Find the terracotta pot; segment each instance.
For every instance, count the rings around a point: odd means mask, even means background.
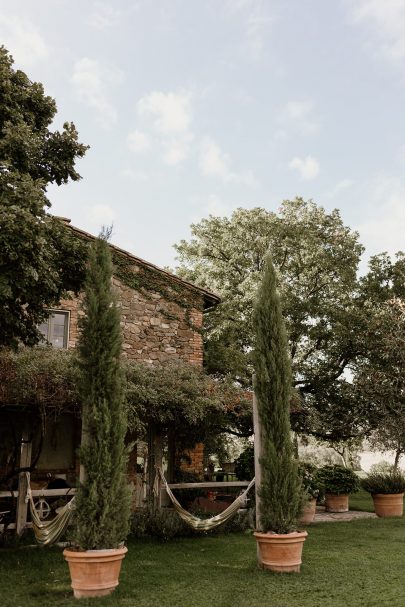
[[[304,508],[303,513],[299,521],[300,524],[309,524],[313,522],[316,510],[316,505],[317,501],[316,498],[312,498],[314,499],[309,500]]]
[[[328,512],[335,513],[348,512],[349,508],[349,494],[334,495],[336,494],[325,494],[325,510]]]
[[[374,503],[375,513],[380,517],[403,516],[403,503],[404,493],[399,494],[376,494],[372,495]]]
[[[72,586],[75,598],[104,596],[112,593],[117,585],[122,561],[127,551],[126,547],[121,548],[101,550],[77,551],[65,549],[63,554],[68,563],[72,582]]]
[[[300,569],[303,544],[308,534],[305,530],[304,532],[295,532],[287,534],[279,534],[254,532],[258,544],[260,565],[264,569],[276,572],[286,573],[299,572]]]

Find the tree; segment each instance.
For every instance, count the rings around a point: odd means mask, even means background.
[[[84,437],[80,453],[81,461],[85,471],[85,479],[77,494],[77,506],[75,541],[80,548],[86,550],[116,548],[127,537],[130,509],[129,493],[126,481],[126,453],[125,440],[126,426],[120,357],[122,344],[119,313],[112,287],[112,263],[107,242],[99,237],[91,248],[85,285],[84,316],[81,326],[82,332],[79,345],[80,391],[83,409],[82,414]]]
[[[385,451],[392,450],[396,453],[394,467],[398,466],[401,455],[405,453],[405,379],[404,375],[405,363],[405,304],[403,299],[394,298],[380,304],[377,309],[370,310],[371,319],[367,337],[368,348],[364,355],[358,359],[355,371],[354,384],[358,394],[358,400],[362,403],[367,414],[367,418],[371,434],[371,445],[375,448]]]
[[[289,409],[291,386],[291,368],[289,358],[287,341],[281,309],[281,305],[276,290],[276,275],[270,258],[268,256],[255,307],[253,320],[256,339],[254,355],[255,377],[255,390],[262,437],[261,482],[259,493],[261,499],[259,512],[261,528],[265,533],[270,531],[281,534],[285,534],[295,530],[298,518],[302,509],[302,498],[301,483],[298,472],[298,466],[293,456],[293,447],[291,439]]]
[[[56,113],[56,102],[45,94],[41,84],[31,82],[24,72],[13,69],[13,60],[4,47],[0,47],[0,285],[0,346],[8,345],[15,346],[20,342],[32,345],[41,338],[36,326],[46,317],[46,307],[53,307],[68,290],[78,291],[83,279],[84,251],[83,244],[73,237],[61,221],[49,215],[46,210],[51,206],[46,196],[46,187],[53,182],[59,185],[81,178],[75,168],[76,160],[84,156],[88,147],[78,142],[78,135],[73,123],[65,123],[62,131],[50,131],[49,127]]]
[[[193,237],[189,242],[183,241],[175,246],[180,263],[178,272],[181,276],[219,293],[224,302],[206,315],[205,345],[207,370],[212,373],[228,374],[244,385],[249,385],[252,368],[251,353],[254,346],[252,316],[255,292],[261,280],[267,251],[271,251],[288,335],[293,374],[292,382],[301,399],[292,419],[295,429],[310,432],[321,438],[336,440],[355,435],[358,417],[350,383],[345,380],[344,371],[357,354],[358,328],[364,320],[361,309],[357,304],[357,267],[363,248],[358,241],[358,234],[345,227],[337,210],[328,213],[313,202],[298,198],[291,201],[284,201],[277,214],[260,208],[236,210],[230,218],[210,217],[192,226]]]

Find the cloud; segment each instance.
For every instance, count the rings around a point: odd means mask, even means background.
[[[105,204],[95,204],[90,207],[86,209],[86,214],[88,219],[93,225],[97,225],[99,227],[112,225],[115,217],[115,214],[113,210],[109,205]]]
[[[355,23],[364,23],[370,25],[375,35],[380,42],[380,51],[394,63],[402,62],[405,58],[405,0],[349,0],[350,13],[352,18]]]
[[[269,14],[268,9],[268,3],[257,0],[225,0],[224,6],[226,16],[236,18],[245,12],[245,36],[242,43],[246,52],[246,47],[253,60],[257,61],[261,59],[265,47],[266,31],[270,25],[274,22],[274,16]]]
[[[127,140],[128,146],[130,150],[136,153],[141,153],[147,151],[151,148],[151,144],[150,139],[146,134],[140,131],[136,130],[128,134]]]
[[[302,179],[306,180],[310,180],[314,178],[319,174],[320,170],[319,162],[311,156],[308,156],[303,159],[297,157],[293,158],[289,164],[290,168],[298,170]]]
[[[18,66],[26,67],[30,67],[37,62],[48,58],[50,53],[49,49],[43,38],[33,23],[24,18],[0,13],[0,37],[2,42],[10,52]]]
[[[354,181],[346,178],[338,182],[335,187],[331,189],[329,193],[329,197],[334,197],[341,193],[342,191],[346,190],[351,187],[354,183]]]
[[[121,173],[123,176],[135,182],[146,182],[150,180],[150,176],[146,173],[142,171],[135,170],[131,168],[125,168]]]
[[[405,184],[403,180],[386,177],[384,176],[377,179],[374,184],[374,190],[369,208],[376,209],[373,217],[359,226],[360,239],[366,247],[368,254],[374,254],[384,251],[392,254],[400,250],[405,251]]]
[[[237,173],[233,172],[230,167],[230,158],[218,145],[211,137],[204,137],[201,144],[200,157],[200,168],[203,174],[207,176],[213,176],[221,178],[225,182],[232,182],[252,186],[258,183],[252,171]]]
[[[155,91],[141,98],[137,104],[137,112],[140,117],[145,117],[149,116],[154,119],[153,126],[156,132],[163,135],[169,135],[185,133],[189,130],[190,125],[192,121],[192,110],[191,106],[192,96],[190,92],[186,91],[181,91],[177,93],[171,92],[165,93],[161,91]]]
[[[169,166],[176,166],[180,164],[189,156],[190,150],[190,144],[193,138],[192,133],[188,133],[181,138],[176,139],[167,144],[166,145],[166,151],[163,156],[163,162]]]
[[[104,128],[109,128],[116,124],[118,119],[117,113],[108,96],[107,91],[109,86],[122,82],[123,78],[123,73],[118,69],[109,69],[102,67],[98,61],[85,57],[76,62],[71,80],[75,88],[77,94],[80,100],[92,109],[96,111],[98,121]]]
[[[95,2],[93,12],[89,15],[88,22],[91,27],[97,30],[103,30],[109,27],[116,26],[120,21],[122,17],[122,11],[118,10],[111,5],[107,3],[103,2]]]
[[[289,101],[283,109],[280,117],[282,122],[292,123],[296,125],[303,134],[308,134],[318,130],[319,126],[318,122],[311,118],[311,114],[313,110],[313,103],[307,100],[305,101]]]

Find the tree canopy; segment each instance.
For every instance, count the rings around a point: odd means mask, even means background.
[[[73,237],[62,222],[46,213],[51,204],[46,195],[46,187],[53,182],[59,185],[81,178],[75,167],[75,162],[85,154],[87,147],[78,141],[78,134],[73,123],[64,123],[62,131],[51,131],[50,126],[56,114],[56,105],[53,99],[45,94],[42,84],[31,82],[24,72],[14,69],[12,58],[4,47],[0,47],[0,285],[0,346],[7,345],[15,346],[19,343],[34,344],[41,338],[36,327],[47,315],[45,308],[55,305],[68,290],[78,291],[83,279],[84,252],[82,243]]]
[[[300,412],[295,415],[295,427],[327,438],[339,438],[352,433],[353,403],[349,397],[350,386],[344,379],[344,371],[357,354],[357,327],[361,320],[356,302],[357,279],[356,274],[362,249],[357,234],[344,225],[338,211],[327,212],[313,202],[297,198],[290,201],[284,201],[277,213],[260,208],[236,210],[230,218],[211,216],[192,226],[192,239],[175,245],[180,263],[177,271],[181,276],[220,293],[224,302],[207,315],[205,339],[207,370],[211,373],[228,374],[246,386],[250,383],[251,365],[251,354],[253,347],[252,315],[254,295],[261,279],[266,252],[271,252],[287,330],[293,371],[293,385],[301,396]]]

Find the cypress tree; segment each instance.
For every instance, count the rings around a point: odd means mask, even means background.
[[[265,532],[271,531],[282,534],[296,530],[296,524],[302,508],[302,492],[297,463],[294,459],[293,445],[291,438],[289,405],[291,392],[291,367],[289,358],[286,333],[281,310],[281,304],[276,288],[276,275],[270,256],[267,256],[262,284],[259,288],[254,313],[255,343],[254,361],[255,365],[255,391],[257,399],[258,413],[262,431],[262,456],[260,462],[262,478],[259,493],[261,499],[260,516],[261,530]]]
[[[130,509],[130,496],[126,478],[127,451],[125,444],[126,423],[120,357],[122,343],[119,312],[112,288],[112,261],[106,238],[98,238],[90,248],[86,279],[83,309],[85,314],[81,322],[81,336],[79,345],[80,389],[82,404],[82,420],[85,431],[80,453],[81,462],[84,467],[85,477],[78,491],[77,502],[75,542],[83,550],[115,548],[124,541],[128,532]]]

